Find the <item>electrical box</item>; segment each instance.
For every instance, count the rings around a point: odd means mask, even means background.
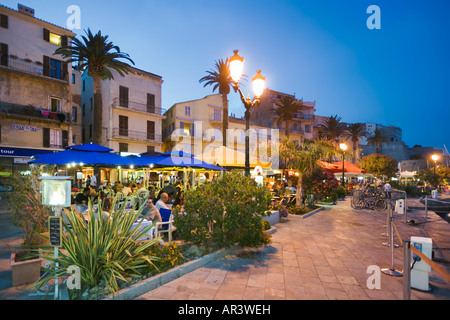
[[[432,190],[431,193],[432,199],[437,199],[438,197],[438,191],[436,190]]]
[[[412,251],[412,258],[411,281],[411,287],[423,291],[430,291],[429,280],[429,274],[431,271],[431,266]],[[423,237],[411,237],[411,246],[413,246],[431,260],[432,258],[432,239]]]
[[[404,214],[405,212],[405,201],[403,200],[397,200],[396,203],[395,212],[399,214]]]

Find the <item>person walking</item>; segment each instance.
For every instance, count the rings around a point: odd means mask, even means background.
[[[386,198],[391,199],[392,195],[392,187],[388,181],[386,181],[385,186],[384,184],[383,190],[385,194]]]

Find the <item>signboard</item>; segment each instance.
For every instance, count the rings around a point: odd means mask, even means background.
[[[62,221],[60,216],[56,216],[58,217],[49,217],[48,225],[49,229],[49,238],[50,244],[51,246],[60,248],[62,246],[61,242],[62,234]]]

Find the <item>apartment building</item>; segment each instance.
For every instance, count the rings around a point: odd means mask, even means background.
[[[260,99],[261,101],[260,105],[254,108],[251,113],[251,124],[275,129],[279,129],[280,139],[286,136],[286,122],[280,119],[280,117],[272,110],[277,108],[276,103],[284,96],[294,97],[296,96],[268,89],[266,89]],[[292,120],[290,120],[290,139],[301,145],[305,139],[313,139],[314,135],[314,123],[316,102],[305,102],[304,100],[303,104],[305,108],[299,112],[295,114]]]
[[[228,153],[230,161],[225,164],[219,160],[216,164],[235,167],[243,167],[245,164],[245,154],[245,137],[246,125],[244,119],[230,116],[229,121],[227,141],[227,150],[223,151],[223,114],[222,97],[218,94],[213,94],[200,99],[182,102],[174,104],[166,113],[166,118],[163,122],[164,151],[169,151],[176,149],[193,154],[199,158],[206,156],[208,162],[215,156],[219,156],[213,150],[220,150],[220,154]],[[272,132],[272,128],[255,125],[251,125],[250,129],[251,133],[250,137],[251,145],[250,155],[252,167],[262,161],[266,164],[270,162],[265,156],[263,160],[259,155],[267,155],[267,149],[271,147]]]
[[[32,155],[62,150],[74,141],[73,116],[73,78],[71,63],[64,63],[62,57],[54,54],[56,49],[64,45],[70,45],[71,37],[76,36],[71,31],[35,17],[33,9],[18,4],[17,10],[0,5],[0,173],[0,179],[8,179],[14,171],[25,171],[29,169],[27,163]],[[8,181],[0,181],[0,185],[4,185]]]
[[[81,105],[83,123],[82,132],[82,143],[88,143],[92,142],[94,126],[101,125],[103,134],[102,145],[111,148],[117,153],[126,153],[139,154],[154,151],[160,152],[162,144],[162,123],[165,111],[161,107],[162,95],[162,77],[130,66],[130,73],[122,76],[112,69],[114,79],[102,80],[103,114],[103,124],[96,123],[94,117],[94,89],[93,80],[85,71],[81,78],[81,94],[82,98]]]

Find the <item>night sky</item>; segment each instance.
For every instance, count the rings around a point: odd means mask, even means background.
[[[89,27],[95,34],[99,29],[133,59],[136,67],[162,76],[164,81],[162,98],[163,108],[168,109],[175,103],[202,98],[213,93],[210,86],[205,88],[198,81],[213,67],[216,60],[231,57],[235,48],[246,59],[245,74],[252,78],[260,68],[267,79],[267,85],[270,89],[296,95],[297,98],[317,102],[316,114],[323,116],[339,115],[346,122],[368,122],[400,127],[403,131],[403,141],[409,146],[419,145],[443,149],[444,144],[450,149],[450,136],[447,131],[450,115],[448,98],[450,67],[450,1],[386,0],[305,0],[301,1],[273,0],[230,0],[226,1],[200,0],[103,1],[71,0],[20,0],[21,4],[34,8],[36,17],[67,28],[67,20],[71,14],[66,12],[69,5],[77,5],[81,11],[81,29],[72,31],[80,35]],[[371,4],[380,7],[381,29],[369,29],[366,22],[373,14],[366,11]],[[244,115],[244,108],[237,94],[230,93],[230,112],[240,116]],[[1,0],[3,5],[17,10],[17,1]],[[250,83],[243,88],[245,95],[252,95]]]

